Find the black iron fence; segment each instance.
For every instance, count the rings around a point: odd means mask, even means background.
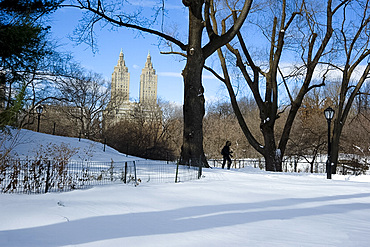
[[[0,160],[0,193],[38,193],[57,192],[88,188],[97,185],[111,184],[117,182],[136,185],[147,183],[167,183],[182,182],[200,178],[202,172],[201,168],[190,166],[179,165],[175,163],[170,163],[162,161],[155,161],[145,160],[125,162],[85,162],[49,160]],[[289,159],[283,161],[283,172],[300,172],[325,173],[326,162],[318,162],[310,163]],[[256,168],[265,169],[264,159],[234,159],[231,166],[232,169],[239,169],[248,166]],[[337,174],[365,174],[368,169],[368,165],[365,169],[353,168],[349,169],[347,165],[339,165],[337,169]],[[211,167],[222,167],[222,159],[211,159],[207,161]]]
[[[326,163],[317,161],[313,163],[308,162],[300,160],[301,161],[290,159],[285,159],[282,163],[282,170],[285,172],[306,172],[308,173],[312,171],[312,173],[321,173],[325,172]],[[251,158],[249,159],[232,159],[231,168],[236,169],[245,168],[243,167],[249,166],[263,170],[265,169],[265,162],[263,158]],[[223,159],[212,159],[207,161],[211,167],[215,167],[222,168]],[[225,168],[228,166],[225,164]]]
[[[247,166],[252,166],[255,168],[265,169],[264,168],[264,160],[260,159],[232,159],[231,168],[234,169],[238,169],[243,168]],[[211,167],[220,168],[222,167],[223,159],[210,159],[209,158],[208,163]],[[225,169],[227,166],[227,162],[225,165]]]
[[[310,173],[326,173],[326,161],[322,161],[318,160],[313,162],[310,162],[306,160],[298,159],[294,157],[285,157],[282,163],[282,171],[285,172]],[[338,162],[336,173],[343,175],[357,175],[366,174],[370,169],[370,165],[367,163],[361,163],[357,161],[342,161],[344,160]],[[263,170],[265,169],[265,163],[263,158],[249,159],[232,159],[231,169],[238,169],[243,168],[249,166]],[[207,161],[211,167],[222,168],[223,159],[211,159]],[[225,164],[225,168],[228,166]]]
[[[293,172],[320,173],[324,173],[326,168],[326,162],[316,161],[312,163],[306,161],[290,159],[288,158],[282,162],[282,168],[283,172]],[[250,159],[232,159],[231,168],[236,169],[245,168],[243,167],[249,166],[263,170],[265,169],[265,162],[263,158],[252,158]],[[215,167],[222,168],[223,159],[212,159],[207,161],[211,167]],[[338,167],[338,172],[341,172],[341,167]],[[228,166],[225,164],[225,168]]]
[[[45,160],[3,160],[0,164],[0,193],[41,193],[67,191],[78,189],[88,188],[93,186],[113,183],[118,182],[137,185],[143,183],[149,183],[182,182],[198,178],[198,168],[194,167],[178,165],[174,163],[170,163],[157,161],[147,161],[143,160],[139,161],[121,162],[83,162],[67,161]]]

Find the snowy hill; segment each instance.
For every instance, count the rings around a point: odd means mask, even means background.
[[[37,151],[44,150],[49,146],[54,145],[59,146],[63,145],[77,152],[72,156],[71,160],[78,161],[93,161],[110,162],[111,160],[116,161],[123,161],[142,160],[140,158],[120,153],[116,150],[106,145],[104,152],[104,144],[85,139],[74,138],[50,135],[51,134],[45,134],[23,129],[19,130],[11,129],[11,135],[6,137],[6,141],[0,147],[1,149],[11,148],[11,152],[14,156],[16,153],[19,158],[33,157]]]
[[[0,194],[0,246],[13,247],[29,247],[78,246],[101,247],[124,246],[147,247],[179,246],[208,247],[241,246],[308,247],[319,246],[362,247],[369,246],[370,220],[370,187],[369,176],[356,176],[357,181],[352,181],[354,177],[334,175],[333,180],[327,180],[325,174],[315,174],[271,173],[249,167],[239,170],[203,169],[203,179],[181,183],[153,184],[148,183],[137,186],[118,184],[97,187],[87,190],[80,190],[64,193],[50,193],[39,195]],[[83,149],[90,146],[90,141],[82,141],[26,132],[22,138],[24,145],[35,146],[39,143],[54,141],[64,141]],[[113,150],[102,152],[102,146],[94,144],[97,149],[91,158],[118,159],[126,157]],[[21,144],[14,149],[21,155],[27,155],[27,148]]]

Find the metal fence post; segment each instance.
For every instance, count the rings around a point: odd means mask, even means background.
[[[125,166],[124,177],[124,182],[126,185],[127,179],[127,162],[125,162]]]
[[[49,189],[50,171],[51,163],[51,162],[49,159],[47,162],[47,169],[45,189],[45,193],[47,193]]]
[[[113,181],[114,169],[114,164],[113,166],[114,162],[113,159],[111,160],[110,173],[111,181]]]
[[[202,158],[200,155],[199,163],[198,178],[199,180],[201,178],[202,174]]]
[[[175,179],[175,183],[177,183],[178,179],[178,174],[179,166],[179,162],[177,162],[177,165]]]
[[[137,162],[133,161],[134,167],[134,172],[135,184],[135,188],[137,185],[137,176],[136,167],[136,163]]]

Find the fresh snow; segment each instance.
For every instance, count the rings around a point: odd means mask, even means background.
[[[86,190],[79,190],[63,193],[53,193],[34,195],[12,194],[0,194],[0,246],[8,247],[79,246],[99,247],[104,246],[203,246],[221,247],[228,246],[275,246],[279,247],[300,246],[369,246],[370,238],[370,176],[346,176],[334,175],[332,180],[327,180],[325,174],[312,174],[276,173],[266,172],[250,167],[237,170],[203,169],[203,177],[199,180],[177,183],[167,183],[159,184],[143,183],[136,187],[132,185],[118,184],[99,186]],[[31,155],[26,146],[32,149],[39,143],[70,143],[81,150],[92,142],[70,138],[53,136],[26,131],[22,131],[24,144],[31,134],[34,145],[17,145],[13,150],[20,155]],[[92,160],[107,161],[114,159],[134,159],[109,148],[106,152],[102,152],[102,145],[96,143],[89,149],[94,154],[89,156]]]
[[[0,148],[8,148],[12,149],[12,155],[16,154],[21,159],[33,157],[36,151],[41,149],[45,151],[45,147],[50,146],[51,143],[58,146],[64,145],[79,152],[72,156],[71,160],[76,161],[87,161],[110,162],[112,160],[116,162],[123,161],[128,161],[141,160],[140,158],[126,155],[118,152],[118,151],[108,146],[105,147],[105,153],[104,150],[104,144],[91,141],[91,140],[80,138],[74,138],[50,135],[49,134],[39,133],[24,129],[20,130],[14,130],[10,130],[10,135],[6,135],[6,140]],[[0,137],[2,137],[1,133]]]

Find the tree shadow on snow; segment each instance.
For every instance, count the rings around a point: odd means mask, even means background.
[[[0,231],[0,246],[6,246],[10,247],[19,246],[26,243],[26,246],[59,246],[80,244],[119,238],[146,236],[161,234],[168,234],[183,233],[220,227],[230,226],[270,220],[287,220],[300,217],[320,215],[339,214],[359,210],[369,209],[370,203],[339,203],[338,200],[342,200],[369,197],[370,202],[370,193],[361,193],[363,194],[345,195],[340,195],[328,197],[306,198],[290,198],[279,200],[274,200],[251,203],[236,203],[217,205],[187,207],[171,210],[157,211],[93,217],[49,225],[22,229]],[[326,205],[308,206],[303,203],[314,203],[323,201]]]

